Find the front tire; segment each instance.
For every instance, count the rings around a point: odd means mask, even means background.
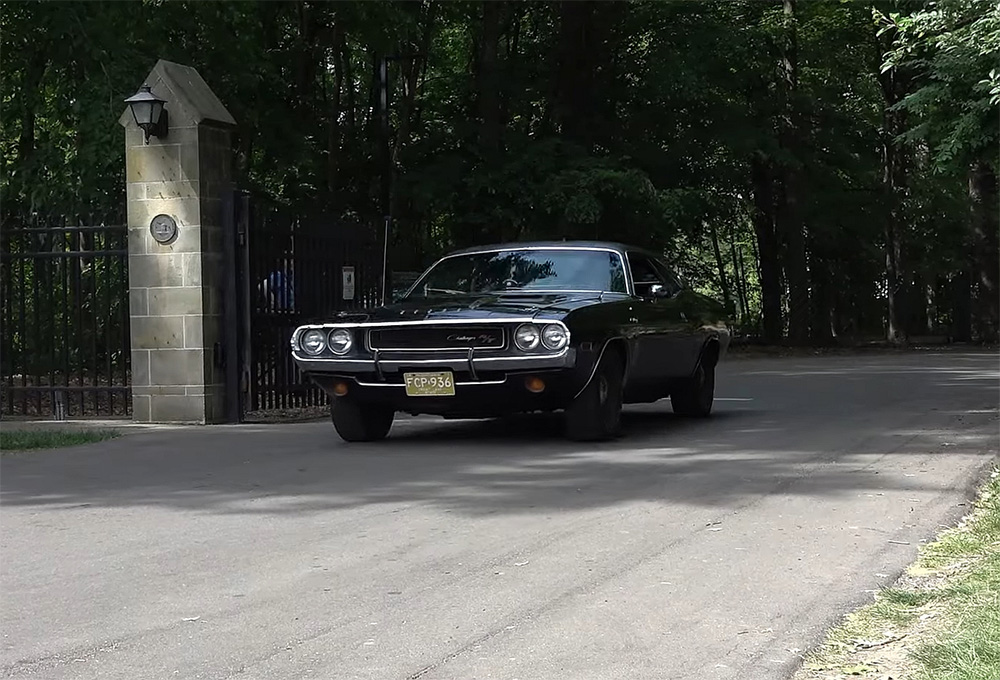
[[[566,433],[569,439],[576,441],[599,441],[613,438],[620,433],[624,371],[623,363],[614,352],[603,354],[593,377],[581,393],[574,400],[565,411]]]
[[[692,417],[708,417],[711,412],[714,400],[715,374],[715,364],[707,365],[700,361],[693,376],[686,379],[673,389],[670,396],[673,412],[679,416]]]
[[[331,418],[338,435],[346,442],[366,442],[382,440],[386,437],[392,425],[395,414],[393,410],[377,406],[360,404],[352,400],[343,398],[335,398],[331,407]]]

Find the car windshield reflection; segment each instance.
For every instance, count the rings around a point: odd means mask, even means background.
[[[626,293],[625,275],[620,256],[616,252],[595,250],[551,249],[517,250],[513,249],[495,252],[461,254],[444,259],[431,268],[417,283],[408,295],[407,299],[456,296],[473,296],[503,293],[592,292]]]

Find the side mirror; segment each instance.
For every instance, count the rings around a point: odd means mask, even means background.
[[[737,309],[736,304],[733,300],[729,300],[725,305],[725,311],[727,315],[730,319],[735,319],[737,315]]]
[[[661,298],[668,297],[669,293],[665,286],[658,284],[651,284],[649,291],[650,297],[657,298]]]

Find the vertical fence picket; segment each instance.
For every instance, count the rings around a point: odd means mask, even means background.
[[[113,384],[114,378],[112,367],[113,355],[113,348],[111,344],[111,321],[113,301],[111,297],[111,281],[114,274],[114,268],[108,260],[102,260],[103,270],[103,293],[101,301],[101,307],[105,312],[103,332],[104,372],[109,385]],[[114,413],[114,393],[108,393],[108,410]],[[110,234],[103,234],[102,249],[107,250],[110,245]]]
[[[262,200],[253,202],[248,228],[245,271],[241,271],[243,296],[250,298],[242,303],[249,316],[249,331],[243,334],[250,345],[243,358],[251,384],[246,387],[250,395],[245,410],[249,412],[327,405],[328,399],[324,392],[301,375],[291,358],[288,342],[294,329],[314,317],[345,310],[362,309],[370,302],[367,280],[370,272],[381,272],[381,261],[368,261],[377,250],[368,247],[374,230],[364,225],[348,224],[341,220],[266,203]],[[345,300],[342,294],[342,269],[345,265],[355,267],[355,292],[353,299]]]
[[[110,226],[93,215],[86,217],[37,218],[5,230],[0,251],[4,280],[3,312],[5,356],[0,384],[0,415],[37,417],[68,416],[125,416],[130,413],[127,254],[124,225]]]
[[[29,262],[26,256],[17,260],[20,278],[18,287],[19,293],[20,312],[18,329],[21,342],[18,346],[17,361],[14,365],[15,370],[19,369],[22,390],[20,394],[21,398],[21,411],[26,412],[28,403],[27,378],[28,368],[22,364],[25,358],[23,350],[27,341],[27,324],[26,301],[27,283],[25,270]],[[24,254],[28,249],[29,234],[20,233],[19,253]]]
[[[96,388],[103,384],[101,365],[98,354],[98,332],[99,322],[97,298],[97,290],[99,275],[98,271],[100,259],[96,257],[98,236],[96,232],[89,233],[88,253],[90,254],[89,281],[87,285],[87,296],[91,311],[90,346],[91,351],[90,364],[93,368],[93,383]],[[94,416],[102,410],[102,393],[96,390],[93,394],[93,400]],[[95,221],[92,214],[87,221],[94,225]]]
[[[62,350],[60,360],[60,373],[64,376],[69,376],[71,371],[71,345],[70,338],[74,337],[71,331],[69,320],[72,307],[70,292],[71,282],[71,260],[67,258],[59,258],[56,264],[59,275],[61,294],[62,300],[57,314],[62,323]],[[72,240],[72,233],[63,232],[60,236],[60,248],[64,251],[69,250]],[[63,402],[67,410],[72,408],[72,399],[69,403]]]
[[[31,277],[32,281],[32,323],[30,333],[25,334],[32,346],[39,348],[43,358],[46,350],[43,338],[39,337],[38,329],[40,324],[40,304],[39,275],[38,268],[44,269],[46,262],[45,258],[36,261],[36,267],[32,267]],[[36,389],[35,394],[36,402],[35,407],[36,413],[42,414],[42,393],[41,389]],[[39,365],[37,358],[35,364],[31,370],[41,378],[41,370],[45,364]],[[43,235],[39,248],[44,249],[46,242]],[[36,387],[40,380],[36,379]]]

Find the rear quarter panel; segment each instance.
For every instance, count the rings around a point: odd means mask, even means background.
[[[693,373],[701,354],[701,351],[709,340],[713,338],[718,339],[720,346],[720,359],[728,348],[730,337],[730,332],[728,315],[724,305],[714,298],[689,290],[683,292],[679,297],[679,301],[687,319],[688,328],[693,340],[690,359],[690,366]]]

